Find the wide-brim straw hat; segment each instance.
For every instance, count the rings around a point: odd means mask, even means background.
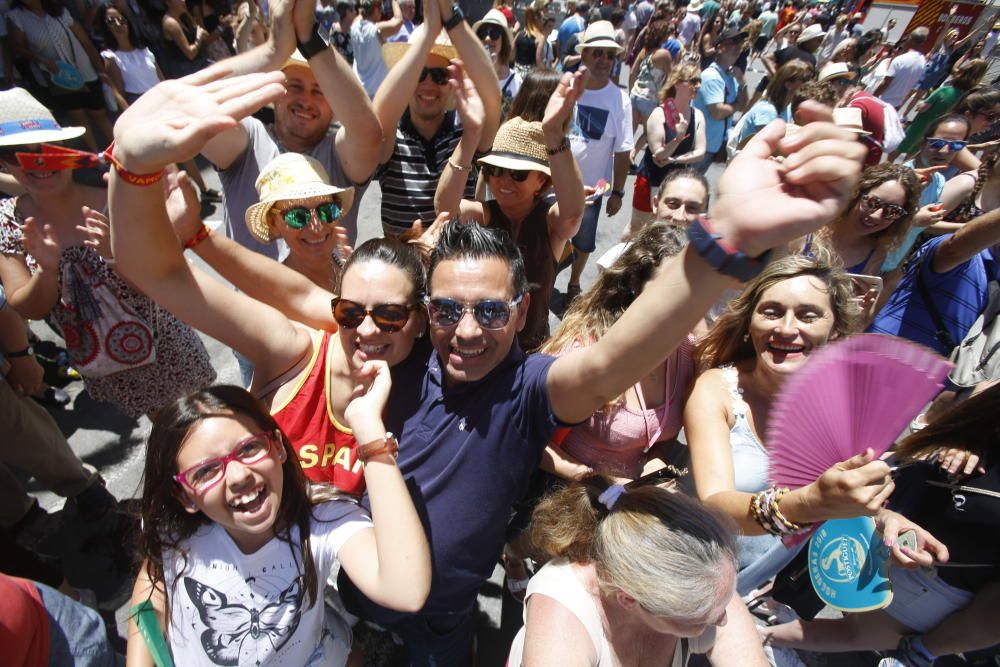
[[[296,49],[282,67],[281,69],[283,70],[290,67],[297,66],[309,69],[310,67],[308,60]]]
[[[507,41],[511,48],[514,49],[514,37],[506,18],[503,13],[495,9],[491,9],[485,14],[481,20],[473,24],[473,32],[478,33],[479,28],[484,24],[495,25],[503,28]]]
[[[622,46],[615,40],[615,29],[610,21],[596,21],[587,26],[582,37],[576,47],[576,53],[580,54],[585,48],[598,48],[613,49],[619,52],[624,50]]]
[[[23,88],[13,88],[0,93],[0,147],[59,142],[77,138],[86,132],[86,127],[61,127],[50,111]]]
[[[477,161],[482,165],[490,165],[515,170],[524,170],[539,171],[551,177],[550,166],[545,146],[545,141],[541,121],[530,122],[520,117],[514,117],[501,125],[494,140],[492,148],[488,154]]]
[[[449,62],[458,58],[458,53],[445,31],[440,31],[428,54],[438,56]],[[382,55],[387,67],[393,68],[413,44],[407,42],[392,42],[382,45]],[[423,23],[414,30],[410,37],[410,41],[415,42],[426,29]]]
[[[331,185],[326,170],[320,162],[308,156],[297,153],[285,153],[274,159],[263,168],[255,183],[259,199],[258,203],[251,206],[245,211],[245,224],[253,237],[264,243],[270,243],[279,237],[268,224],[267,215],[273,204],[280,201],[304,199],[321,196],[336,195],[340,198],[342,215],[346,215],[353,203],[354,187],[343,188]]]
[[[862,112],[859,108],[853,107],[838,107],[833,110],[833,120],[839,127],[864,136],[871,135],[871,132],[864,129]]]
[[[797,39],[796,43],[801,44],[808,41],[819,38],[824,37],[826,33],[820,25],[816,24],[811,24],[805,28]]]
[[[846,63],[840,62],[832,62],[825,65],[820,71],[818,78],[819,82],[827,81],[838,78],[845,78],[851,80],[856,79],[856,74]]]

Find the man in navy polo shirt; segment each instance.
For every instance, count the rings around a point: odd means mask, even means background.
[[[454,222],[446,226],[432,255],[428,295],[431,352],[424,360],[414,359],[393,368],[393,390],[385,421],[389,430],[399,434],[399,464],[427,532],[434,565],[431,592],[423,609],[415,614],[392,612],[364,598],[342,573],[340,587],[347,608],[399,634],[408,648],[410,665],[469,665],[475,626],[476,595],[498,562],[512,505],[522,497],[551,434],[558,426],[579,423],[631,386],[674,350],[726,287],[732,286],[733,265],[756,271],[751,261],[731,255],[737,247],[752,258],[826,223],[837,213],[856,182],[864,150],[851,134],[829,123],[811,123],[787,139],[780,122],[762,130],[721,178],[712,218],[691,228],[711,230],[674,259],[666,263],[617,323],[595,345],[555,358],[539,354],[525,355],[516,344],[516,333],[524,324],[530,299],[523,261],[516,244],[502,231]],[[776,151],[786,156],[787,169],[769,158]],[[813,108],[805,112],[826,120],[830,115]],[[799,153],[808,145],[816,154]]]

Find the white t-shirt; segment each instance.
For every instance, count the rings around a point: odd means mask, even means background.
[[[572,565],[567,560],[557,559],[548,563],[532,577],[527,588],[524,609],[524,621],[527,622],[527,603],[531,596],[537,593],[550,598],[561,604],[577,618],[587,631],[594,646],[598,659],[595,667],[613,667],[617,662],[605,633],[602,620],[594,600],[574,573]],[[715,627],[710,627],[702,635],[688,640],[687,656],[684,655],[683,642],[678,640],[673,656],[663,656],[663,661],[657,667],[684,667],[686,657],[693,653],[703,654],[710,650],[715,642]],[[508,664],[512,666],[521,666],[526,628],[522,627],[512,643]]]
[[[631,103],[626,91],[610,81],[603,89],[585,89],[575,107],[569,135],[572,152],[580,168],[584,185],[594,185],[601,179],[612,180],[613,157],[615,153],[631,151],[633,144],[633,128],[631,114]]]
[[[387,74],[388,70],[382,55],[380,34],[378,28],[372,21],[360,20],[352,25],[350,34],[354,56],[353,68],[369,96],[373,97],[379,86]]]
[[[522,77],[511,67],[508,75],[499,81],[499,85],[501,90],[501,102],[504,109],[507,109],[520,89],[522,82]]]
[[[883,101],[897,108],[902,104],[909,92],[913,90],[923,74],[926,64],[926,59],[920,51],[911,50],[893,59],[886,72],[886,77],[892,77],[892,80],[880,96]]]
[[[103,58],[114,61],[120,70],[123,78],[125,92],[132,94],[143,94],[160,82],[157,75],[155,58],[148,48],[136,48],[130,51],[117,51],[105,50],[100,53]]]
[[[307,606],[301,557],[285,541],[275,538],[253,554],[243,554],[226,531],[215,522],[200,529],[182,545],[186,558],[173,551],[164,555],[164,573],[170,606],[169,643],[175,665],[237,665],[244,667],[275,665],[344,666],[351,644],[350,630],[334,615],[324,603],[323,589],[340,548],[357,532],[372,526],[369,516],[358,505],[340,499],[314,506],[310,544],[318,580],[317,597]],[[298,544],[298,529],[292,531],[291,542]]]

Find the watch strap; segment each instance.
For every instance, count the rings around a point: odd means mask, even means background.
[[[610,195],[616,196],[623,200],[625,193],[623,190],[620,190],[613,189],[610,191]]]
[[[465,18],[464,14],[459,6],[456,2],[452,7],[453,14],[451,18],[443,22],[442,26],[445,31],[449,31],[460,24]]]
[[[688,236],[691,246],[719,273],[736,278],[742,282],[746,282],[759,274],[768,263],[771,252],[769,251],[757,258],[751,258],[739,250],[726,243],[719,234],[712,232],[710,221],[707,215],[700,215],[691,222],[688,228]]]
[[[29,344],[26,348],[16,351],[6,352],[5,355],[8,359],[15,358],[34,356],[35,353],[33,345]]]
[[[328,45],[321,35],[318,26],[314,23],[309,39],[305,42],[297,42],[297,47],[300,53],[308,60],[327,49]]]
[[[385,437],[363,444],[358,445],[357,454],[359,460],[365,462],[376,456],[384,454],[388,454],[396,458],[398,451],[398,442],[392,432],[386,433]]]

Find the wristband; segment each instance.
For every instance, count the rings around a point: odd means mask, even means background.
[[[562,140],[556,147],[552,148],[546,148],[546,152],[548,156],[553,156],[566,151],[570,149],[570,144],[568,138],[564,136]]]
[[[709,218],[705,215],[700,215],[691,222],[688,229],[688,237],[692,248],[700,255],[719,273],[736,278],[742,282],[746,282],[760,273],[769,261],[771,250],[766,252],[757,258],[751,258],[739,250],[725,242],[720,235],[712,231]]]
[[[610,195],[615,196],[616,196],[621,199],[623,199],[625,194],[623,190],[616,190],[614,189],[610,191]]]
[[[387,432],[385,437],[362,445],[358,445],[357,452],[357,456],[360,461],[365,462],[376,456],[383,454],[389,454],[395,459],[398,452],[398,442],[392,432]]]
[[[33,346],[29,344],[27,347],[21,350],[9,352],[6,352],[4,356],[5,356],[9,359],[25,357],[34,356],[35,352]]]
[[[451,18],[443,22],[442,26],[445,31],[449,31],[464,21],[465,17],[459,5],[456,2],[452,7],[453,14]]]
[[[112,164],[120,177],[126,182],[132,185],[140,187],[146,187],[159,182],[163,175],[164,171],[163,169],[147,174],[135,174],[126,170],[118,159],[113,156],[114,142],[100,155],[107,161]]]
[[[461,165],[455,162],[450,158],[447,162],[448,166],[449,166],[454,170],[458,172],[467,172],[471,171],[472,167],[471,166],[467,167]]]
[[[203,223],[198,231],[194,236],[183,243],[183,249],[193,249],[203,241],[211,234],[211,230]]]
[[[323,39],[319,32],[318,26],[314,23],[308,41],[304,42],[297,41],[297,47],[300,53],[304,56],[306,60],[310,60],[314,56],[324,51],[329,47]]]

